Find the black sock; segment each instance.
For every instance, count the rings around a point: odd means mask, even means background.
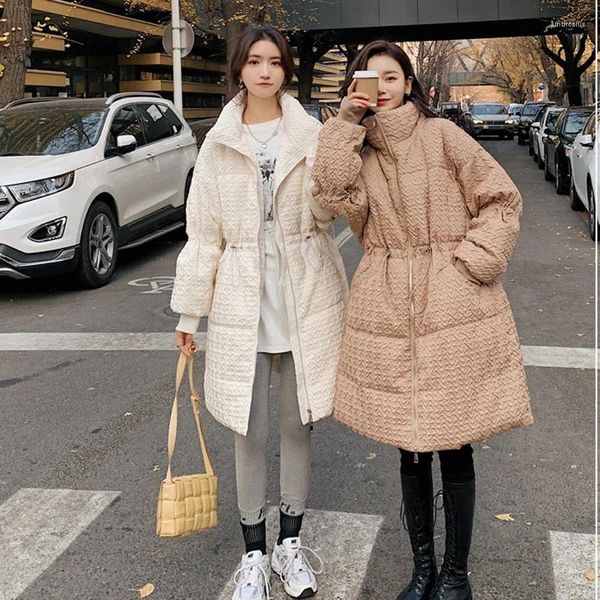
[[[292,537],[298,537],[302,526],[303,514],[297,515],[288,515],[280,510],[280,531],[277,542],[278,544],[282,543],[284,539]]]
[[[254,525],[248,525],[241,523],[245,545],[245,549],[246,553],[259,550],[264,554],[266,554],[266,521],[264,520]]]

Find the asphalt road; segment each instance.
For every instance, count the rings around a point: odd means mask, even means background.
[[[154,534],[156,497],[166,464],[166,431],[176,353],[169,350],[129,350],[125,340],[120,350],[92,351],[82,346],[68,351],[36,348],[36,335],[28,336],[27,350],[6,351],[3,334],[74,332],[96,334],[172,332],[178,319],[169,309],[170,285],[181,240],[174,235],[122,255],[113,281],[106,288],[79,292],[66,281],[0,281],[0,556],[11,559],[4,580],[19,577],[26,583],[18,600],[124,600],[139,597],[138,588],[152,582],[156,600],[217,600],[234,572],[242,550],[235,495],[232,434],[207,417],[206,427],[213,458],[220,477],[220,524],[217,530],[179,540],[160,540]],[[594,531],[594,371],[588,368],[566,368],[557,363],[555,367],[526,367],[536,424],[475,445],[478,499],[470,569],[476,600],[591,600],[594,584],[585,579],[594,557],[574,552],[583,536]],[[524,149],[513,142],[491,140],[481,142],[509,172],[524,196],[522,232],[504,283],[511,301],[523,346],[594,348],[594,249],[581,214],[570,211],[567,196],[557,196]],[[382,517],[365,565],[344,565],[344,554],[353,555],[344,535],[355,526],[352,516],[340,515],[342,531],[330,530],[323,539],[303,540],[326,556],[334,548],[340,562],[321,577],[334,590],[337,578],[356,578],[360,599],[393,600],[410,573],[411,559],[407,535],[400,522],[399,452],[355,435],[330,419],[314,427],[310,508],[329,513],[357,513]],[[23,547],[15,546],[14,531],[26,531],[32,523],[22,515],[33,508],[40,522],[32,531],[42,532],[44,521],[60,520],[45,503],[47,489],[115,491],[89,521],[77,526],[77,502],[61,531],[26,538]],[[197,471],[198,451],[190,417],[178,439],[177,473]],[[278,438],[274,431],[270,441],[269,503],[278,505]],[[62,550],[51,551],[44,567],[35,567],[38,553],[72,526],[75,539]],[[362,250],[352,238],[341,247],[349,277],[354,272]],[[550,532],[567,532],[567,550],[558,551]],[[438,552],[443,552],[443,517],[437,526]],[[321,600],[354,600],[348,596],[320,593]],[[15,551],[29,556],[25,566],[15,559]],[[505,522],[495,516],[509,512],[515,521]],[[1,588],[0,600],[13,597]],[[567,560],[571,556],[571,571],[560,562]],[[337,235],[345,224],[336,223]]]

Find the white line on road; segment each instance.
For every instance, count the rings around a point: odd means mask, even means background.
[[[586,577],[586,573],[594,568],[595,561],[595,536],[591,534],[581,534],[569,532],[550,531],[554,577],[555,593],[555,600],[590,600],[594,599],[595,582]]]
[[[318,577],[319,588],[318,597],[329,600],[358,600],[371,553],[383,520],[383,516],[313,510],[307,510],[303,522],[302,543],[317,552],[324,562],[325,572]],[[277,507],[270,507],[267,513],[268,543],[273,544],[278,531],[278,518],[279,512]],[[273,574],[271,581],[273,585],[272,600],[289,600],[280,583],[277,575]],[[233,576],[219,596],[219,600],[231,600],[234,586]]]
[[[336,245],[340,248],[349,240],[352,238],[352,232],[351,230],[347,225],[335,238]]]
[[[0,333],[0,351],[146,351],[176,351],[174,334],[170,332],[138,333],[124,333],[120,332],[108,333]],[[538,367],[595,369],[596,352],[591,348],[537,346],[521,346],[525,366]],[[196,337],[199,350],[205,350],[206,332],[199,332]]]
[[[48,489],[21,489],[0,506],[0,596],[0,600],[14,600],[44,571],[45,571],[114,499],[119,496],[119,492]]]

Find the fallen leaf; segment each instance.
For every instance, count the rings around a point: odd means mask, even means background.
[[[38,314],[38,318],[42,318],[46,315],[43,314]]]
[[[595,569],[592,568],[587,571],[585,575],[587,580],[590,581],[595,581],[596,579],[596,574]]]
[[[377,454],[375,453],[369,453],[367,456],[367,460],[372,460],[376,458],[377,456]]]
[[[531,526],[533,524],[531,522],[527,522],[525,523],[527,526]]]
[[[123,416],[132,416],[133,413],[131,412],[125,412]]]
[[[155,588],[153,584],[152,583],[148,583],[138,590],[140,595],[140,597],[146,597],[152,594]]]
[[[159,471],[160,469],[160,465],[156,464],[155,464],[153,468],[153,471]]]
[[[507,522],[512,522],[515,520],[510,513],[504,513],[506,514],[501,514],[495,515],[496,519]]]

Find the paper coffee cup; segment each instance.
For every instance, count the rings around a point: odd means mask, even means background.
[[[353,78],[357,81],[355,90],[356,92],[368,94],[370,106],[377,106],[378,91],[379,83],[379,73],[376,71],[371,71],[365,70],[363,71],[357,71],[353,74]]]

